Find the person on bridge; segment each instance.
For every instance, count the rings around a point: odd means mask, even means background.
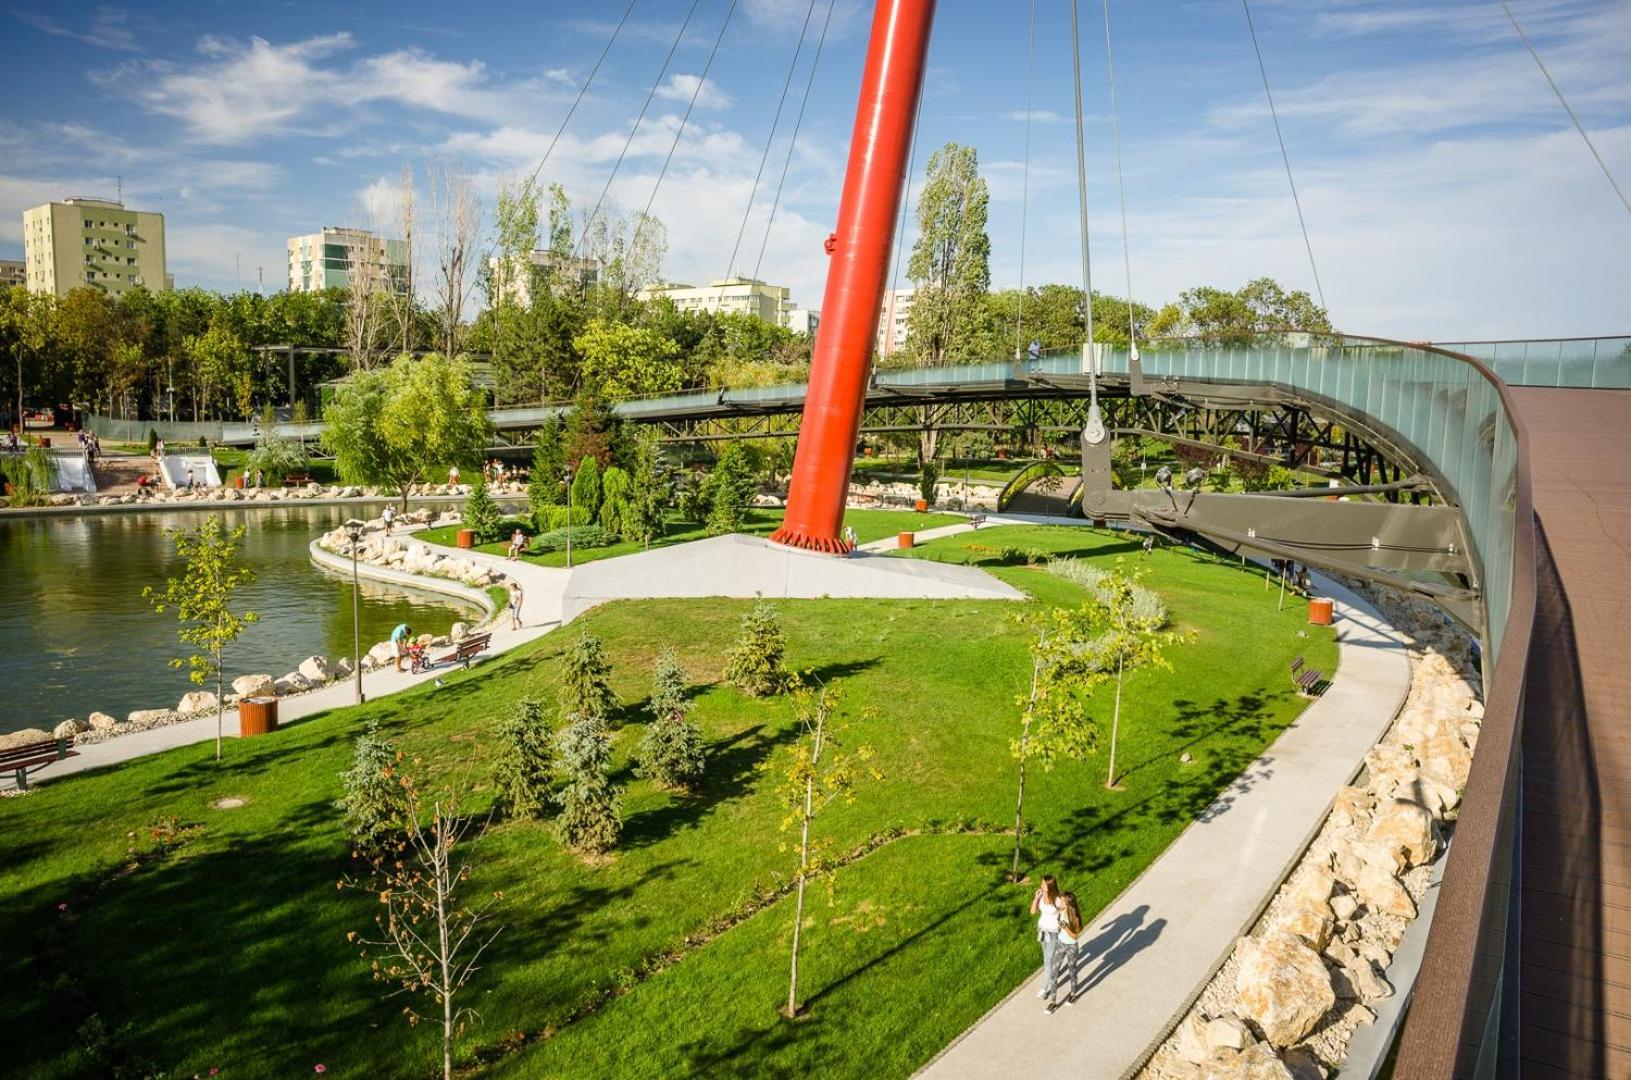
[[[1054,993],[1055,973],[1055,954],[1058,946],[1060,925],[1058,903],[1060,895],[1055,878],[1051,875],[1045,875],[1031,902],[1030,911],[1037,919],[1037,935],[1043,956],[1043,984],[1036,995],[1040,998],[1051,999]]]
[[[403,670],[403,661],[407,654],[408,647],[413,641],[413,634],[411,628],[408,624],[404,623],[398,625],[391,633],[390,639],[395,655],[395,665],[398,672]]]
[[[1041,348],[1039,340],[1033,339],[1029,344],[1027,351],[1029,361],[1036,361],[1040,359]]]

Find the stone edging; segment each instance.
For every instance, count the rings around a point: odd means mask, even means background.
[[[498,607],[486,592],[449,579],[417,574],[376,565],[359,559],[355,564],[357,573],[360,578],[458,597],[479,606],[484,612],[483,626],[492,620],[498,612]],[[318,540],[309,542],[309,551],[312,561],[323,568],[348,576],[352,569],[352,561],[349,557],[336,554],[321,547]]]

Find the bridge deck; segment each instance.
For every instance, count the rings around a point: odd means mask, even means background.
[[[1521,1075],[1528,1077],[1631,1077],[1631,665],[1625,652],[1631,641],[1631,391],[1517,388],[1512,391],[1529,436],[1534,503],[1542,537],[1538,552],[1536,624],[1526,683],[1523,773],[1521,936]]]

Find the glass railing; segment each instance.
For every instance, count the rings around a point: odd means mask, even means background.
[[[1631,388],[1631,337],[1613,337],[1455,342],[1435,344],[1442,348],[1474,357],[1486,363],[1508,384],[1526,386],[1619,389]]]

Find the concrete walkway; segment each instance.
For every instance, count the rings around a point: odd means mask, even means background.
[[[507,611],[499,611],[492,621],[490,647],[476,663],[532,641],[560,625],[561,603],[569,572],[481,552],[463,551],[458,554],[497,569],[519,581],[523,591],[522,630],[511,630]],[[73,774],[196,743],[214,740],[216,717],[212,714],[79,747],[77,756],[50,765],[29,778],[32,787]],[[355,703],[354,678],[345,678],[312,692],[282,699],[279,704],[279,723],[284,724],[326,710]],[[448,672],[445,668],[414,674],[389,666],[363,675],[363,694],[370,700],[415,686]],[[227,709],[222,728],[227,737],[236,737],[239,731],[237,709]],[[9,772],[0,783],[0,790],[9,790],[12,784]],[[434,545],[413,540],[414,546],[430,548]],[[434,546],[438,551],[447,552],[447,547]],[[372,643],[364,642],[365,651]]]
[[[1017,1076],[1066,1076],[1088,1080],[1115,1080],[1132,1075],[1160,1044],[1259,915],[1322,823],[1336,790],[1359,772],[1365,752],[1384,735],[1408,694],[1411,667],[1399,634],[1359,597],[1325,579],[1317,578],[1319,593],[1334,598],[1340,653],[1339,668],[1329,688],[1131,885],[1089,924],[1091,944],[1081,973],[1088,988],[1076,1005],[1048,1012],[1036,995],[1041,985],[1040,970],[918,1073],[925,1080],[1004,1080]],[[1072,867],[1049,867],[1070,887]]]
[[[988,528],[1004,525],[1016,525],[1033,523],[1029,520],[1005,516],[992,515],[986,517],[981,526],[965,522],[914,532],[914,544],[923,543],[941,538],[974,531],[981,527]],[[899,550],[898,534],[858,545],[856,550],[868,552],[887,552]],[[1084,526],[1089,524],[1081,519],[1058,519],[1064,523]]]

